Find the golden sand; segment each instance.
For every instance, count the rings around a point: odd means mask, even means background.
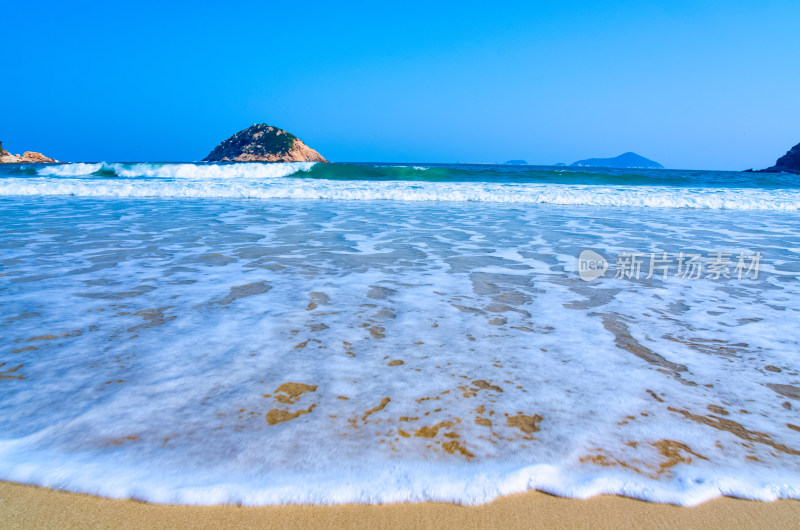
[[[0,529],[27,528],[371,528],[434,528],[438,530],[473,528],[632,528],[798,528],[800,524],[800,502],[788,500],[767,503],[726,498],[719,498],[691,508],[649,503],[613,496],[601,496],[586,500],[566,499],[533,492],[508,496],[482,506],[468,507],[439,503],[374,505],[245,507],[231,506],[200,507],[155,505],[129,500],[115,500],[0,482]]]

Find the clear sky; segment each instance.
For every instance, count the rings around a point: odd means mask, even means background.
[[[0,139],[10,151],[36,150],[63,160],[201,160],[220,140],[258,121],[288,129],[332,161],[502,162],[511,158],[546,164],[635,152],[673,168],[738,169],[766,167],[800,140],[800,0],[726,1],[643,0],[490,2],[352,2],[148,1],[127,2],[0,0]]]

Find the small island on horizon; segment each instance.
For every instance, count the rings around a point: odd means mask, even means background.
[[[295,135],[283,129],[263,123],[257,123],[236,133],[219,144],[201,161],[206,162],[313,162],[330,163],[319,152],[309,147]],[[627,152],[618,156],[609,158],[589,158],[574,162],[568,167],[586,167],[632,169],[665,169],[662,164],[632,152]],[[789,173],[800,174],[800,143],[798,143],[777,160],[773,166],[761,170],[748,169],[743,172],[764,173]],[[22,154],[12,154],[5,149],[0,140],[0,164],[35,163],[59,163],[60,161],[35,151],[26,151]],[[524,159],[511,159],[502,165],[523,166],[531,164]],[[552,166],[568,166],[563,163],[557,163]]]
[[[315,150],[309,147],[294,135],[279,128],[262,123],[253,125],[236,133],[216,146],[202,161],[207,162],[299,162],[303,161],[328,163],[326,159]]]
[[[569,166],[574,167],[594,167],[617,168],[644,169],[662,169],[665,167],[659,163],[632,152],[626,152],[616,157],[610,158],[592,158],[576,161]]]

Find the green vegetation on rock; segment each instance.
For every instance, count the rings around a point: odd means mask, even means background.
[[[326,162],[324,158],[315,151],[309,148],[293,134],[279,128],[262,123],[253,125],[237,133],[220,143],[204,160],[208,162],[230,162],[267,161],[271,162],[284,161],[311,161]]]

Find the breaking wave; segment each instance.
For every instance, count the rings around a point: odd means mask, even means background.
[[[610,170],[596,171],[537,168],[516,169],[499,166],[394,166],[373,164],[259,163],[216,164],[141,163],[133,164],[100,162],[37,166],[17,166],[10,174],[7,169],[0,177],[0,196],[66,196],[134,198],[223,198],[262,199],[431,201],[667,208],[800,211],[800,187],[794,175],[675,171],[650,171]]]
[[[307,171],[316,163],[312,162],[282,163],[271,164],[253,163],[225,164],[143,163],[133,164],[101,162],[97,163],[77,163],[58,165],[50,165],[41,168],[36,172],[42,176],[71,177],[112,177],[135,178],[184,179],[251,179],[278,178],[290,175],[299,171]]]

